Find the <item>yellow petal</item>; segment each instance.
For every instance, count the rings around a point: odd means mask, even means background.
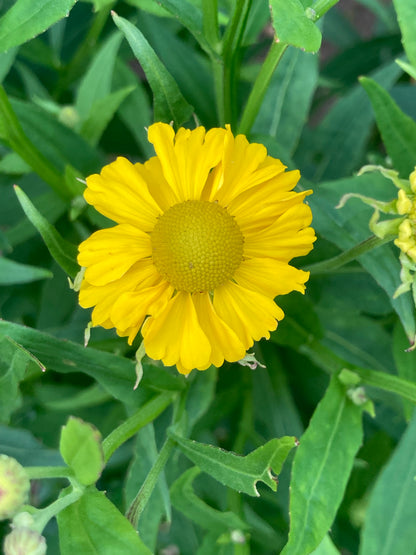
[[[149,235],[128,224],[123,224],[108,229],[100,230],[94,233],[79,246],[78,263],[82,266],[86,267],[85,280],[90,283],[97,286],[104,285],[118,279],[126,273],[134,263],[143,258],[151,256],[151,244]]]
[[[228,212],[235,217],[238,224],[243,233],[247,230],[251,230],[264,229],[270,225],[282,214],[294,205],[301,204],[304,200],[305,196],[310,195],[312,191],[295,192],[278,187],[280,181],[287,183],[287,188],[291,188],[295,187],[299,173],[296,171],[280,174],[277,178],[243,192],[231,201],[227,207]]]
[[[242,262],[240,266],[234,274],[234,278],[237,283],[243,287],[253,290],[273,298],[278,295],[287,294],[294,290],[299,291],[303,293],[305,289],[305,283],[309,277],[309,273],[295,268],[284,262],[268,258],[252,258]]]
[[[233,362],[240,360],[245,356],[246,349],[234,331],[219,317],[215,311],[208,293],[194,293],[192,297],[197,313],[200,324],[210,343],[212,348],[211,357],[211,363],[219,368],[224,361]]]
[[[239,285],[232,282],[228,282],[214,291],[214,307],[219,317],[229,325],[241,340],[246,350],[253,345],[253,340],[258,340],[264,337],[269,338],[272,330],[276,329],[277,325],[277,320],[283,319],[284,315],[283,311],[276,305],[272,299],[254,291],[244,288]]]
[[[146,182],[150,193],[162,210],[164,212],[175,204],[179,203],[179,199],[164,177],[163,170],[159,158],[156,156],[151,158],[143,164],[137,163],[135,164],[135,168]]]
[[[314,231],[311,227],[307,227],[311,223],[312,215],[310,208],[304,204],[293,206],[279,217],[272,225],[265,229],[251,233],[246,231],[244,235],[245,240],[244,249],[244,256],[252,258],[261,257],[274,258],[286,262],[297,256],[304,255],[310,251],[316,238]]]
[[[156,315],[151,317],[143,324],[142,331],[146,352],[150,357],[157,360],[161,359],[165,365],[169,366],[179,363],[182,370],[187,374],[194,368],[206,368],[210,362],[211,346],[198,321],[196,310],[189,293],[185,292],[178,292],[168,303],[165,309]]]
[[[118,223],[129,223],[145,231],[150,231],[154,227],[157,217],[162,211],[151,195],[143,178],[132,163],[120,156],[116,161],[104,167],[100,174],[94,174],[86,178],[87,186],[84,195],[87,202],[95,207],[99,212]]]
[[[150,127],[148,133],[149,141],[153,143],[155,150],[160,161],[164,176],[180,202],[187,200],[195,200],[199,199],[210,171],[221,159],[223,142],[226,131],[222,129],[213,129],[206,134],[204,127],[199,127],[192,131],[181,128],[175,136],[172,128],[166,124],[156,123]]]
[[[128,291],[121,294],[115,302],[111,310],[111,319],[118,331],[119,335],[130,335],[125,331],[131,328],[140,328],[146,316],[157,312],[164,308],[172,295],[173,289],[165,280],[153,286],[140,289],[137,291]]]
[[[254,143],[250,145],[244,135],[238,135],[234,138],[229,130],[225,139],[224,154],[222,162],[223,179],[217,182],[220,187],[217,191],[212,191],[211,200],[218,200],[223,206],[227,206],[238,194],[260,182],[266,179],[265,174],[269,175],[269,178],[277,172],[281,172],[284,168],[280,161],[276,161],[275,169],[258,170],[262,171],[262,175],[257,177],[254,173],[267,157],[267,149],[262,145]]]
[[[114,327],[112,326],[105,326],[104,323],[112,319],[110,317],[112,308],[118,297],[126,291],[133,291],[138,287],[149,287],[161,281],[161,279],[150,259],[145,259],[135,264],[121,279],[102,286],[96,286],[92,285],[85,280],[82,282],[79,297],[79,303],[84,308],[95,306],[92,315],[92,320],[94,325],[101,325],[104,327]]]

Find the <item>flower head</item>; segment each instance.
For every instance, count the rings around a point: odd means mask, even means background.
[[[0,520],[11,518],[21,507],[27,500],[30,487],[30,482],[25,470],[15,459],[3,454],[0,457]]]
[[[79,303],[85,308],[94,306],[92,323],[107,328],[115,327],[119,336],[127,336],[130,344],[141,329],[146,352],[151,358],[161,360],[167,365],[176,365],[181,373],[187,374],[194,368],[204,370],[212,364],[219,366],[226,360],[231,362],[241,360],[254,341],[270,335],[285,314],[274,302],[273,297],[296,290],[303,293],[309,274],[288,265],[291,258],[309,253],[315,239],[310,208],[302,201],[312,191],[292,192],[299,178],[299,171],[285,172],[285,167],[280,161],[269,156],[263,145],[249,143],[243,134],[234,137],[230,129],[214,128],[207,132],[202,126],[192,130],[181,128],[176,134],[168,124],[156,123],[149,128],[148,136],[157,154],[144,164],[133,164],[121,157],[87,179],[86,200],[100,212],[118,223],[114,227],[96,232],[80,245],[78,261],[86,269],[80,290]]]

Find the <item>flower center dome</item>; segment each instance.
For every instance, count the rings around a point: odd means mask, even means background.
[[[227,210],[214,202],[195,200],[189,200],[170,207],[164,214],[159,217],[151,234],[152,252],[153,261],[158,271],[175,289],[190,292],[212,291],[231,278],[243,259],[243,236],[234,218],[228,214]]]

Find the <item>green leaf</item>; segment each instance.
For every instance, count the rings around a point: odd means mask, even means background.
[[[300,0],[270,0],[270,4],[272,15],[272,23],[277,37],[280,41],[304,50],[307,52],[317,52],[320,47],[322,38],[321,33],[313,21],[306,16],[304,6]]]
[[[276,482],[271,475],[271,471],[278,474],[290,450],[296,445],[295,437],[286,437],[271,440],[254,451],[243,457],[211,445],[196,442],[182,437],[171,431],[169,433],[177,443],[182,452],[203,471],[211,475],[221,483],[238,491],[253,496],[260,496],[255,485],[260,479],[274,491],[278,488]]]
[[[175,81],[159,59],[156,54],[139,29],[127,20],[113,13],[113,18],[115,23],[124,34],[134,54],[140,63],[146,75],[153,92],[154,98],[154,120],[167,122],[174,121],[177,126],[188,120],[192,116],[193,108],[187,102],[182,95]]]
[[[315,411],[306,431],[300,439],[300,445],[295,455],[290,490],[290,525],[289,540],[281,555],[307,555],[320,544],[331,526],[343,496],[347,482],[353,466],[355,456],[362,442],[362,408],[354,404],[347,398],[346,393],[337,376],[334,376],[324,397]]]
[[[0,162],[0,173],[4,173],[9,175],[20,174],[24,174],[30,172],[31,170],[30,166],[17,154],[13,152],[5,155]]]
[[[208,53],[213,53],[213,50],[203,34],[203,23],[202,12],[193,4],[187,0],[156,0],[158,4],[180,21],[194,36],[204,50]]]
[[[32,0],[18,0],[6,13],[0,20],[0,53],[8,50],[33,38],[43,32],[55,23],[68,15],[76,0],[38,0],[35,2]]]
[[[412,0],[393,0],[393,2],[397,15],[402,37],[403,46],[409,60],[416,69],[416,3]]]
[[[362,543],[359,555],[393,555],[414,553],[416,542],[416,528],[414,524],[416,519],[416,411],[411,421],[393,455],[379,476],[372,492],[366,514],[365,524],[362,533]]]
[[[16,262],[15,261],[0,257],[0,286],[22,283],[27,283],[43,279],[48,279],[53,277],[52,272],[46,269],[36,267]]]
[[[15,428],[11,428],[0,425],[0,453],[13,457],[24,466],[62,466],[63,462],[58,450],[46,449],[44,445],[27,430]]]
[[[63,510],[57,516],[59,531],[60,551],[61,555],[71,555],[78,553],[85,555],[111,555],[120,554],[151,555],[151,551],[144,544],[130,523],[106,497],[104,493],[91,487],[80,499]]]
[[[409,117],[403,113],[388,93],[372,79],[361,77],[360,82],[369,96],[375,115],[378,127],[382,136],[388,155],[391,157],[393,166],[403,178],[407,178],[414,169],[416,164],[415,156],[416,146],[416,123]]]
[[[6,321],[0,319],[0,335],[7,335],[23,346],[40,360],[48,370],[64,373],[82,372],[92,377],[99,383],[114,397],[127,404],[137,408],[146,397],[142,388],[148,388],[154,390],[179,390],[184,387],[183,382],[178,376],[172,375],[163,369],[150,365],[144,365],[144,375],[138,389],[133,389],[135,378],[135,365],[133,361],[120,356],[90,348],[65,340],[61,340],[42,332]]]
[[[77,251],[77,247],[63,238],[57,231],[35,207],[24,192],[17,186],[15,186],[15,191],[19,201],[26,215],[41,235],[51,255],[66,273],[73,279],[78,272],[79,267],[76,261]]]
[[[90,115],[94,105],[98,101],[103,99],[110,94],[114,67],[118,51],[123,37],[121,33],[116,32],[106,41],[93,59],[80,84],[77,95],[75,104],[75,108],[82,120],[86,120]]]
[[[0,54],[0,82],[3,82],[9,71],[13,65],[15,59],[19,48],[13,48]]]
[[[69,191],[67,190],[59,173],[46,157],[38,150],[25,134],[19,121],[11,105],[3,87],[0,86],[0,137],[47,183],[60,195],[67,198],[71,196]]]
[[[297,49],[289,49],[282,58],[273,76],[253,128],[252,133],[267,134],[278,139],[291,154],[295,150],[301,133],[307,119],[313,94],[317,85],[318,71],[318,57],[305,53]]]
[[[126,65],[120,62],[116,64],[114,73],[113,84],[116,89],[128,87],[133,87],[133,91],[127,97],[120,107],[118,113],[120,118],[131,133],[143,153],[145,158],[149,158],[154,155],[154,149],[147,139],[147,134],[146,129],[152,124],[152,111],[148,94],[144,87],[132,70]]]
[[[322,542],[319,545],[311,554],[312,555],[340,555],[340,553],[337,548],[336,548],[329,535],[326,535]]]
[[[89,143],[95,146],[99,141],[102,134],[105,130],[119,108],[126,98],[131,94],[135,87],[127,87],[109,94],[105,97],[98,100],[92,106],[89,117],[83,123],[80,133]]]
[[[386,179],[375,174],[365,174],[359,177],[343,179],[320,184],[319,189],[309,200],[314,216],[314,227],[320,234],[343,250],[347,250],[367,238],[370,234],[368,224],[373,211],[357,199],[352,199],[341,209],[335,208],[344,194],[354,192],[375,197],[381,200],[391,200],[397,193],[395,188]],[[415,323],[414,304],[410,294],[404,294],[393,300],[393,295],[400,283],[400,267],[397,248],[388,244],[380,247],[359,257],[359,262],[384,290],[387,294],[391,305],[399,316],[410,342],[413,343],[415,336]]]
[[[11,98],[11,104],[26,135],[33,144],[35,144],[44,157],[48,159],[51,164],[58,169],[60,182],[66,166],[71,165],[84,175],[88,175],[100,169],[104,162],[100,154],[92,147],[77,133],[73,129],[62,123],[53,115],[32,103]],[[81,194],[79,186],[75,194]],[[74,193],[71,189],[71,198]],[[64,106],[63,110],[68,109]]]
[[[170,489],[172,503],[176,509],[181,511],[185,516],[203,528],[219,534],[237,529],[242,530],[250,528],[243,520],[234,513],[230,511],[222,512],[208,505],[199,498],[195,493],[192,486],[193,481],[202,471],[197,467],[192,467],[182,474],[172,485]]]
[[[342,97],[336,103],[318,126],[312,129],[305,128],[300,143],[296,156],[297,167],[303,168],[302,174],[312,179],[316,182],[343,177],[357,171],[365,161],[367,142],[370,136],[374,119],[370,106],[369,99],[361,86],[357,84]],[[401,69],[393,62],[373,72],[372,76],[379,84],[386,88],[390,88],[401,74]]]
[[[34,200],[34,204],[42,208],[43,213],[47,215],[47,218],[50,223],[55,221],[67,211],[67,204],[52,191],[47,192],[47,193],[40,195],[33,199]],[[25,215],[22,215],[22,219],[5,232],[5,237],[11,246],[15,246],[36,235],[37,231]]]
[[[401,325],[398,323],[395,327],[393,337],[393,353],[398,375],[402,378],[414,383],[416,383],[416,353],[413,351],[407,351],[409,346],[408,341]],[[404,399],[403,401],[403,405],[406,417],[409,421],[414,411],[414,404]]]
[[[19,384],[24,378],[28,364],[33,361],[33,357],[23,348],[8,337],[0,337],[0,422],[7,423],[13,411],[17,409],[21,403],[21,397],[19,391]]]
[[[104,455],[101,440],[101,434],[93,425],[85,422],[78,418],[70,417],[61,431],[60,442],[60,451],[63,458],[66,463],[73,471],[77,480],[82,484],[87,486],[95,483],[99,478],[104,467]]]
[[[151,469],[157,460],[158,452],[153,422],[149,424],[137,432],[133,449],[133,452],[126,478],[124,489],[125,499],[125,506],[129,507],[136,496]],[[170,523],[172,519],[171,511],[172,513],[169,491],[164,470],[162,470],[155,487],[143,511],[140,516],[139,523],[142,538],[146,545],[150,547],[153,552],[158,551],[156,547],[160,525],[162,520]]]

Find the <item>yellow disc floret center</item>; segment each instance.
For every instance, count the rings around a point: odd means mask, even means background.
[[[243,236],[234,218],[228,213],[226,209],[214,202],[195,200],[189,200],[173,206],[160,216],[151,234],[152,250],[153,261],[158,271],[175,289],[190,292],[212,291],[233,277],[234,273],[241,263],[243,255]]]

